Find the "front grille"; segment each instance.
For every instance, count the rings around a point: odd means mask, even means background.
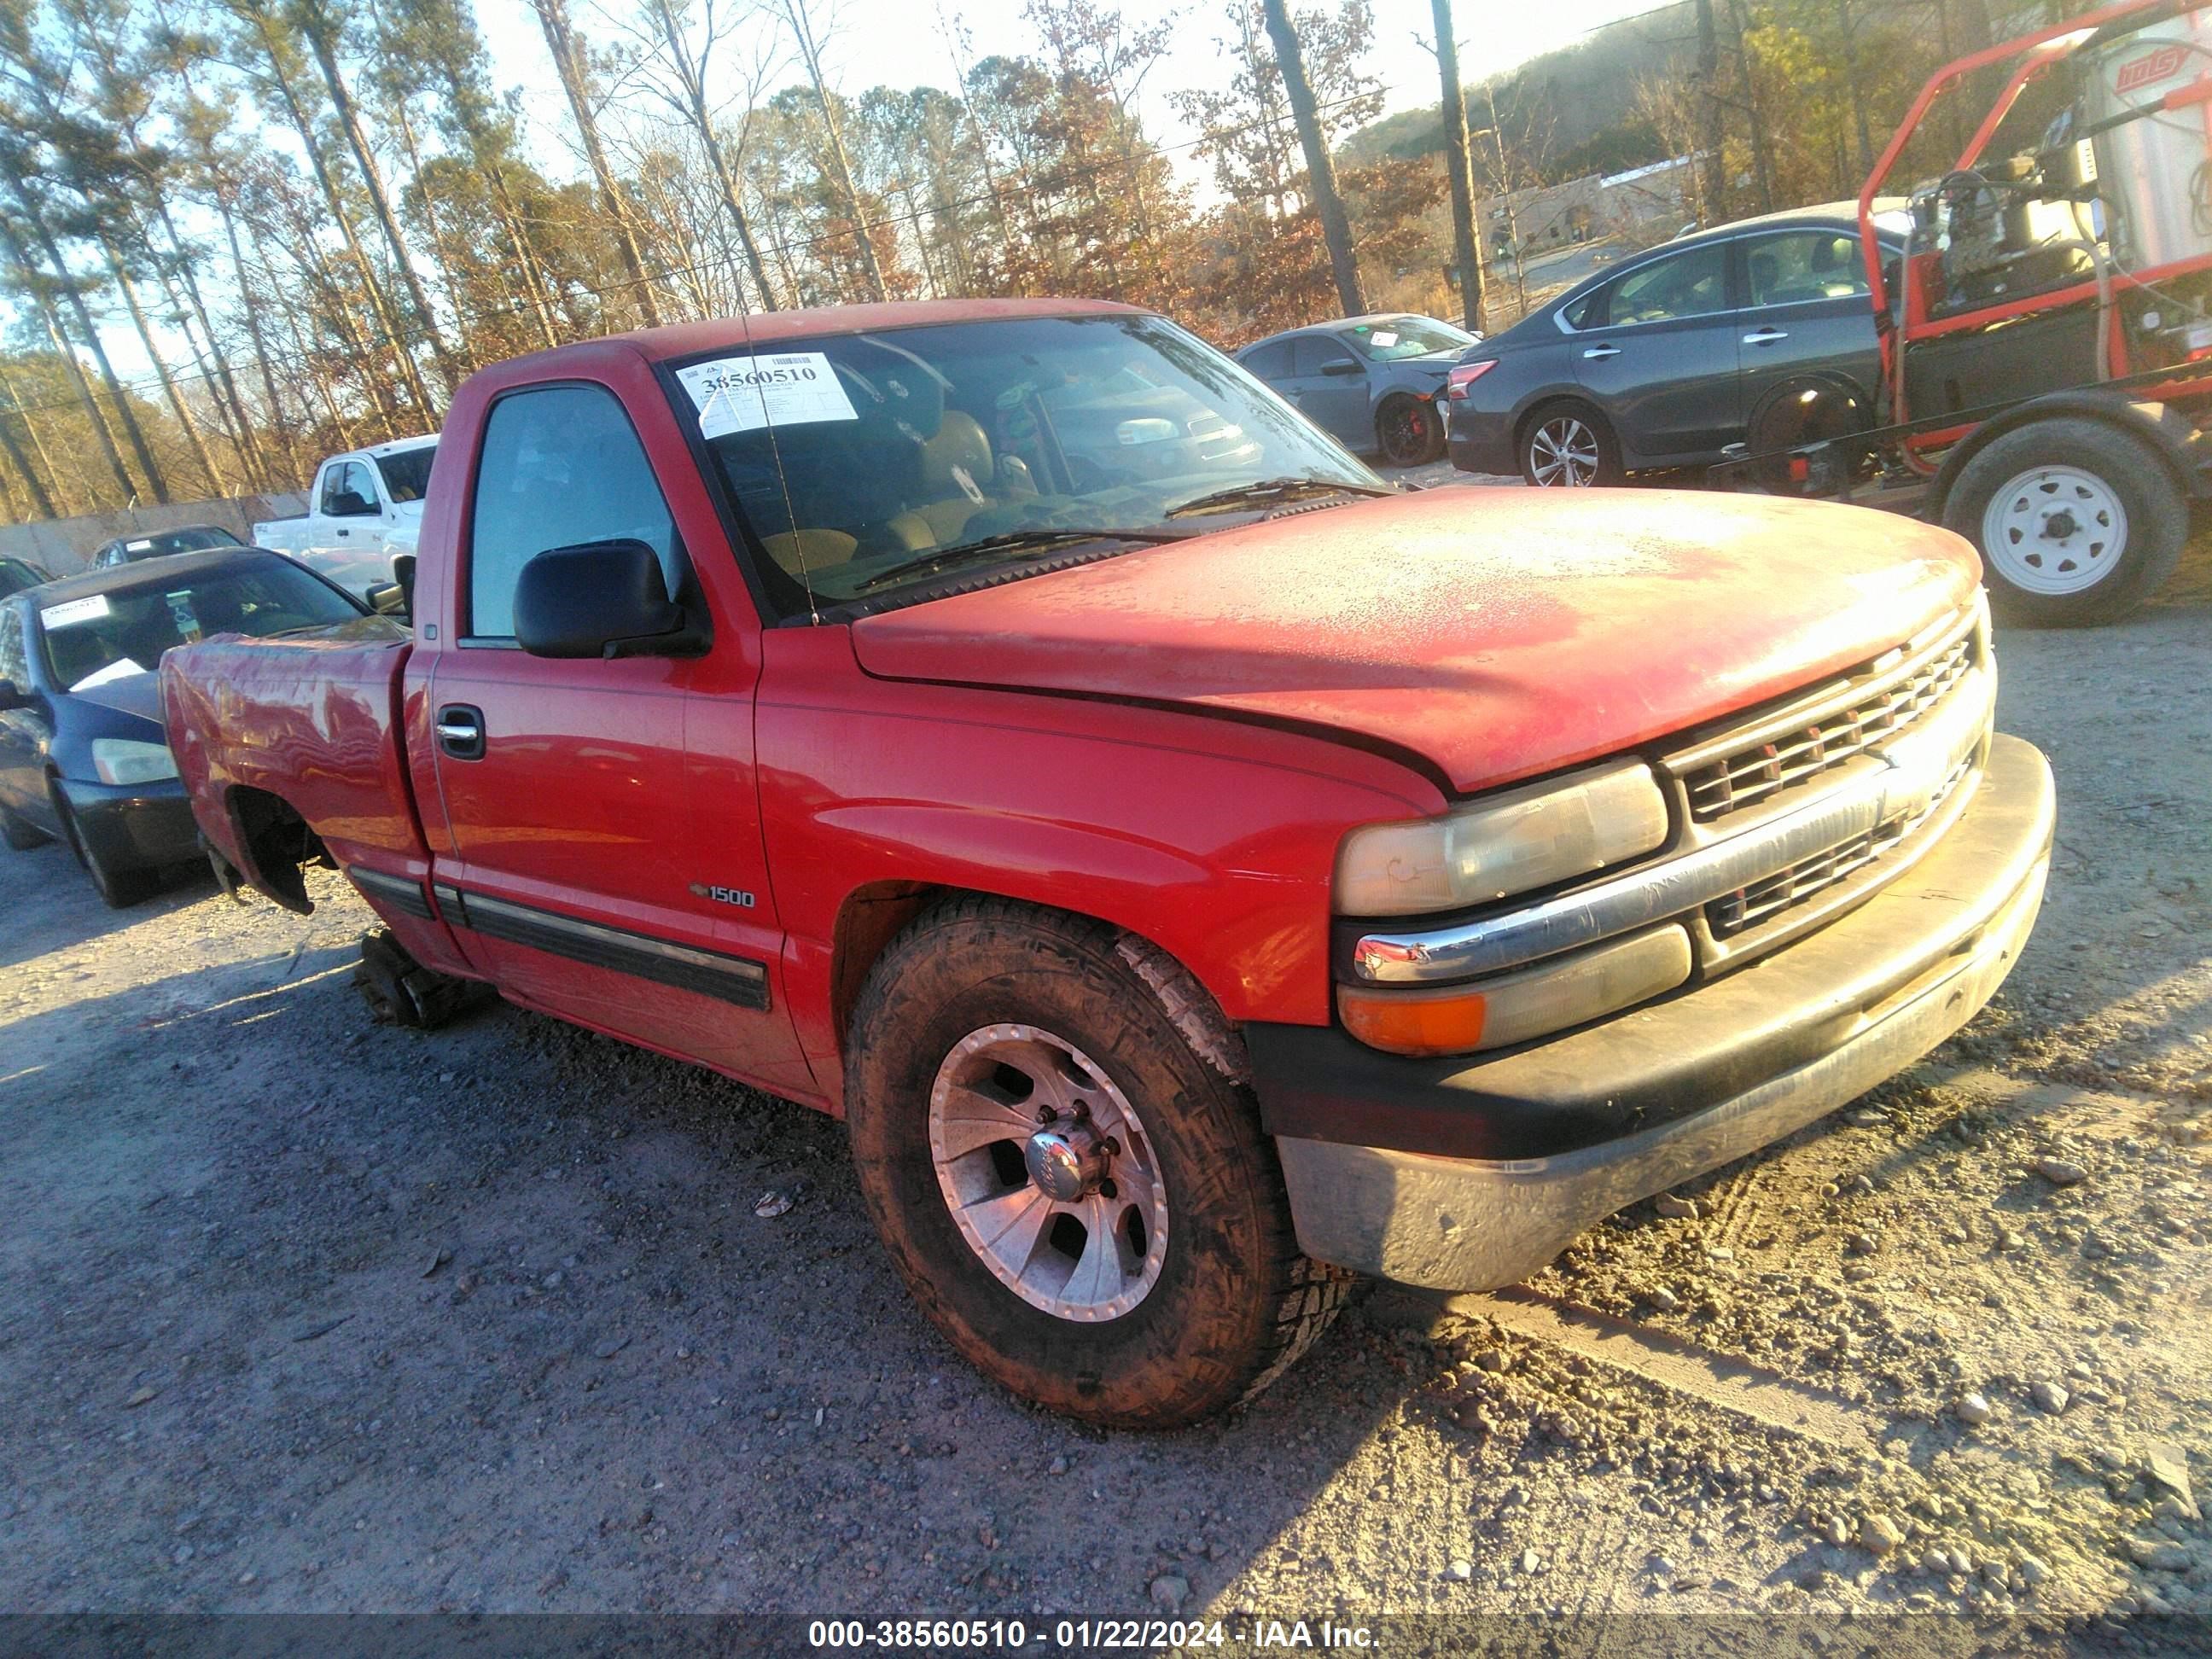
[[[1839,885],[1895,849],[1932,817],[1972,769],[1974,757],[1969,756],[1956,766],[1924,806],[1909,814],[1900,814],[1850,842],[1829,848],[1705,906],[1706,921],[1715,939],[1726,939],[1751,930]]]
[[[1682,775],[1691,817],[1699,823],[1711,823],[1733,812],[1762,803],[1847,763],[1883,738],[1907,729],[1929,713],[1974,665],[1979,630],[1963,635],[1942,651],[1894,679],[1872,678],[1863,694],[1798,727],[1765,737],[1699,764]]]

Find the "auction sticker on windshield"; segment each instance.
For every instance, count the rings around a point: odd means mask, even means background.
[[[109,600],[106,594],[95,594],[41,609],[40,620],[45,628],[51,630],[102,618],[111,614]]]
[[[695,403],[702,436],[709,439],[766,427],[856,421],[858,416],[834,369],[822,352],[801,352],[720,358],[678,369],[678,378]]]

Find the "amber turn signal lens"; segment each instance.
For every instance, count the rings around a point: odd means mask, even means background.
[[[1346,987],[1338,989],[1339,1013],[1348,1033],[1362,1042],[1385,1052],[1422,1056],[1468,1052],[1480,1046],[1486,1018],[1486,999],[1481,993],[1456,989],[1441,994],[1399,989],[1371,991]]]

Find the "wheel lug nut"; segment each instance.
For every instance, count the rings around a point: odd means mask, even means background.
[[[1054,1109],[1048,1106],[1040,1109],[1037,1114],[1037,1121],[1042,1124],[1050,1124],[1057,1120],[1059,1113]]]

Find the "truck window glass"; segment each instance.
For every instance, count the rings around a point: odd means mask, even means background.
[[[477,473],[467,562],[470,634],[479,638],[511,638],[513,594],[521,567],[541,551],[580,543],[617,538],[641,539],[656,550],[672,594],[679,586],[672,517],[639,441],[614,395],[599,387],[561,385],[510,394],[496,403],[487,420]]]
[[[1222,490],[1286,477],[1376,489],[1377,477],[1214,349],[1157,316],[1003,319],[776,342],[751,353],[727,350],[674,367],[676,414],[703,434],[710,460],[767,557],[759,574],[769,598],[785,616],[805,614],[809,587],[817,604],[881,599],[937,580],[923,554],[1054,527],[1194,531],[1224,527],[1238,517],[1172,518],[1170,509]],[[780,391],[799,416],[767,429],[752,376],[797,375],[802,396]],[[963,579],[1022,568],[1032,552],[1018,547],[958,565]],[[1328,354],[1350,358],[1341,342],[1322,341]]]
[[[382,479],[387,500],[398,505],[423,500],[436,447],[434,444],[396,453],[374,457],[374,465]]]

